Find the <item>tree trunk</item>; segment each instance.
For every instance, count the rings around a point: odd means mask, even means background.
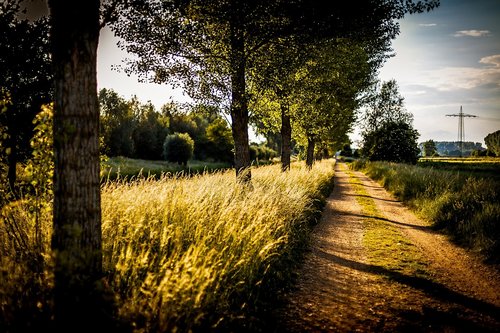
[[[251,181],[249,144],[248,129],[248,123],[249,119],[248,112],[248,104],[246,96],[245,69],[246,62],[245,61],[243,32],[239,29],[235,17],[231,23],[231,57],[230,61],[231,73],[231,91],[232,95],[231,106],[232,131],[235,148],[235,154],[234,158],[236,175],[242,182],[247,183]]]
[[[281,104],[281,137],[282,141],[281,150],[281,155],[282,171],[284,172],[290,169],[291,157],[291,123],[287,105]]]
[[[51,40],[52,44],[52,56],[55,74],[54,135],[55,168],[54,173],[54,200],[52,248],[55,256],[55,271],[54,300],[55,320],[58,331],[95,331],[102,317],[103,307],[100,301],[102,270],[101,214],[100,205],[99,114],[97,95],[96,63],[99,32],[99,0],[80,0],[76,1],[56,0],[49,0],[52,22]]]
[[[10,135],[9,141],[7,146],[10,147],[10,152],[7,158],[8,168],[7,177],[10,189],[10,190],[16,197],[16,187],[17,173],[16,169],[17,163],[17,154],[16,137],[17,133]]]
[[[306,164],[309,169],[313,167],[312,166],[314,161],[315,139],[314,136],[308,136],[308,142],[307,151]]]

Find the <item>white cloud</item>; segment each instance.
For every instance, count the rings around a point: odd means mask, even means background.
[[[480,67],[445,67],[437,70],[427,71],[419,78],[422,85],[432,87],[442,91],[449,91],[459,89],[472,89],[477,87],[486,86],[500,91],[500,54],[486,57],[480,59],[479,63],[487,65]]]
[[[488,30],[460,30],[462,31],[458,31],[452,36],[457,37],[479,37],[488,36],[492,33]]]
[[[435,23],[430,23],[426,24],[419,24],[419,26],[426,27],[430,27],[437,26],[437,24]]]
[[[486,57],[481,58],[479,62],[485,64],[490,64],[494,66],[495,67],[500,67],[500,54],[496,55],[494,55]]]

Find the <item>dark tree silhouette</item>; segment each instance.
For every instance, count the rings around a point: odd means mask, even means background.
[[[101,302],[102,254],[101,234],[99,136],[99,112],[97,94],[96,63],[99,34],[99,0],[49,0],[52,29],[51,34],[51,41],[55,78],[54,127],[54,150],[55,154],[53,232],[52,246],[55,257],[54,307],[57,330],[61,332],[87,332],[98,331],[103,328],[104,309]]]

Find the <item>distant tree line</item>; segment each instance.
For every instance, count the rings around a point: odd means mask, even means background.
[[[469,156],[475,154],[474,152],[480,152],[485,151],[485,149],[480,142],[463,142],[462,151],[461,148],[461,143],[458,141],[438,141],[428,140],[428,141],[420,143],[419,146],[423,156],[429,157],[430,156]]]
[[[150,160],[156,160],[165,159],[184,164],[190,159],[216,161],[232,164],[234,157],[234,144],[230,127],[216,107],[199,104],[193,106],[170,103],[163,105],[159,112],[151,102],[141,103],[135,96],[128,100],[120,96],[113,90],[104,88],[99,91],[100,120],[101,128],[101,152],[108,157],[119,156]],[[276,151],[263,144],[251,144],[250,149],[252,160],[270,160],[278,155]]]

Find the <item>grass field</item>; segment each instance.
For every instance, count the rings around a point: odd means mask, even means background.
[[[239,331],[243,326],[248,332],[263,329],[269,302],[275,302],[291,280],[292,270],[299,261],[311,227],[318,217],[326,196],[333,186],[333,161],[327,160],[315,164],[311,171],[302,163],[293,163],[290,172],[282,173],[279,164],[253,169],[252,186],[237,183],[232,170],[194,175],[190,177],[145,177],[124,181],[109,181],[102,185],[102,216],[105,280],[117,306],[117,320],[132,326],[135,332]],[[24,331],[29,327],[50,327],[52,281],[50,244],[51,224],[51,209],[46,209],[35,215],[28,199],[10,204],[0,212],[7,223],[0,225],[0,331]],[[43,265],[33,265],[34,257],[41,258]],[[42,234],[36,232],[36,225],[42,228]]]
[[[492,177],[500,180],[500,158],[488,157],[473,157],[461,158],[439,157],[435,157],[433,158],[421,158],[418,163],[418,166],[450,171],[460,172],[466,175],[476,177]]]
[[[147,177],[154,176],[158,179],[164,175],[174,175],[180,173],[187,175],[198,174],[206,172],[213,172],[227,169],[231,167],[230,164],[218,162],[210,162],[193,160],[189,161],[187,166],[185,167],[176,163],[172,163],[165,161],[158,161],[135,159],[124,157],[111,157],[104,161],[101,168],[101,177],[105,180],[110,179],[110,180],[127,178],[129,179],[140,176]]]

